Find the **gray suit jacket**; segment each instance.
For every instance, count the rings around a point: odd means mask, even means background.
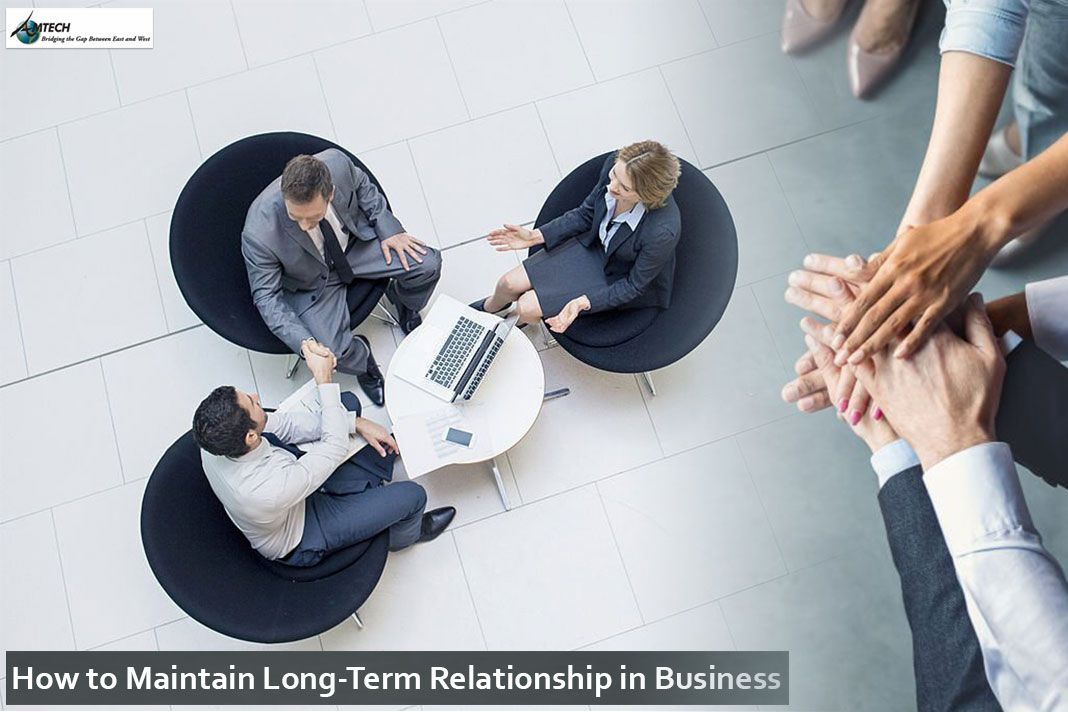
[[[254,302],[269,328],[295,352],[299,352],[301,341],[313,335],[299,317],[318,300],[327,282],[329,269],[311,238],[287,215],[278,177],[260,193],[249,208],[242,234],[242,248]],[[354,267],[358,259],[354,245],[360,241],[383,240],[405,230],[387,207],[386,200],[364,172],[338,149],[328,149],[315,155],[329,167],[334,186],[333,209],[354,239],[348,241],[346,256]]]

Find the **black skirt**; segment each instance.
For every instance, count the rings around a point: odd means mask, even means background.
[[[604,271],[605,255],[600,241],[594,240],[588,248],[576,239],[571,239],[552,250],[542,250],[524,260],[523,265],[538,299],[544,317],[548,318],[557,315],[569,301],[604,286],[608,283]]]

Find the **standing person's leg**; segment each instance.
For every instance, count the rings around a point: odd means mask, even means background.
[[[1068,0],[1031,0],[1023,42],[1017,63],[1013,89],[1014,111],[1018,127],[1022,159],[1029,160],[1046,149],[1068,130],[1068,54],[1065,50],[1065,38],[1068,33]]]
[[[352,337],[347,298],[347,288],[343,283],[327,284],[319,299],[299,317],[315,338],[330,348],[338,360],[337,369],[344,373],[359,375],[366,373],[369,351],[363,342]]]
[[[878,498],[894,563],[899,573],[905,610],[912,633],[917,706],[920,711],[1001,710],[986,677],[981,649],[967,612],[964,598],[951,557],[917,465],[891,477],[880,489]]]

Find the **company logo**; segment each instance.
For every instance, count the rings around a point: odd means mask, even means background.
[[[31,44],[37,41],[40,37],[40,29],[37,23],[31,20],[33,13],[32,11],[29,16],[12,32],[10,36],[15,36],[18,40],[24,44]]]

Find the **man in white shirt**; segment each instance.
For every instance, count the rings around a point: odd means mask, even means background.
[[[329,554],[388,530],[392,550],[437,538],[451,522],[456,510],[449,506],[424,514],[426,495],[421,485],[408,481],[389,484],[398,447],[385,428],[343,408],[339,386],[330,381],[337,361],[325,345],[308,342],[302,351],[318,387],[321,413],[265,413],[257,396],[226,386],[217,388],[200,404],[194,416],[193,433],[201,449],[202,464],[209,483],[235,525],[244,533],[253,547],[266,558],[297,566],[312,566]],[[369,444],[348,460],[349,435],[359,433]]]
[[[972,295],[965,309],[963,339],[944,326],[907,362],[882,352],[858,369],[858,376],[898,432],[913,448],[924,470],[924,481],[952,556],[973,626],[983,651],[987,676],[996,695],[1006,709],[1035,710],[1068,709],[1068,583],[1058,562],[1045,549],[1029,515],[1009,446],[995,440],[994,423],[1005,367],[1000,346],[979,295]],[[1063,334],[1068,327],[1062,322],[1056,333]]]

